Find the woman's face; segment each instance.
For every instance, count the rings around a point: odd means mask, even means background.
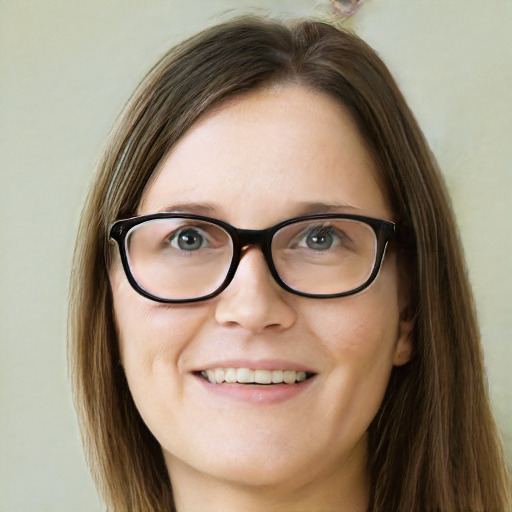
[[[319,481],[335,483],[350,474],[354,485],[360,485],[366,461],[366,431],[382,400],[392,367],[406,362],[409,356],[409,325],[399,316],[406,299],[401,296],[395,254],[388,250],[379,276],[369,288],[353,296],[323,300],[300,297],[282,290],[272,279],[260,249],[251,246],[245,253],[230,286],[215,298],[194,304],[166,305],[143,298],[130,287],[118,260],[110,271],[122,363],[137,409],[162,447],[172,480],[196,478],[251,486],[312,485]],[[393,214],[375,177],[378,172],[347,110],[328,96],[297,86],[282,86],[253,92],[198,121],[179,142],[146,189],[137,214],[171,211],[198,213],[221,219],[239,228],[263,229],[285,219],[308,213],[341,212],[393,220]],[[243,367],[255,370],[294,370],[311,372],[314,376],[301,384],[269,385],[210,383],[200,373],[209,369]]]

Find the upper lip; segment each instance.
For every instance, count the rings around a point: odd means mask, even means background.
[[[220,360],[210,361],[204,365],[193,370],[195,372],[218,368],[248,368],[254,370],[289,370],[302,371],[308,373],[317,373],[314,369],[307,365],[297,362],[281,359],[227,359],[225,360]]]

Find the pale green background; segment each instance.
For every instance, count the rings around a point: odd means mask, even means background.
[[[81,202],[104,139],[128,95],[155,59],[174,43],[207,25],[258,5],[264,11],[289,17],[321,12],[328,3],[311,0],[262,1],[242,0],[51,1],[0,0],[0,341],[0,511],[99,511],[100,507],[83,459],[65,370],[65,322],[68,273]],[[353,21],[358,31],[376,48],[392,70],[416,114],[445,173],[459,221],[477,301],[493,403],[508,449],[512,452],[512,291],[511,163],[512,159],[512,0],[367,0]]]

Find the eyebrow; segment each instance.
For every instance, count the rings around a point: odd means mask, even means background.
[[[289,216],[289,218],[304,215],[328,213],[342,213],[348,211],[358,210],[358,208],[347,203],[339,202],[309,202],[305,201],[294,204]],[[213,204],[207,203],[186,202],[184,203],[172,203],[158,210],[158,212],[173,212],[188,213],[208,216],[212,216],[221,210]]]
[[[203,203],[188,202],[186,203],[176,203],[170,204],[158,210],[158,213],[163,212],[170,212],[189,213],[201,215],[210,215],[218,210],[213,204]]]
[[[354,206],[347,203],[337,202],[300,202],[295,205],[296,211],[296,215],[306,215],[318,213],[341,213],[347,211],[353,211],[359,209]]]

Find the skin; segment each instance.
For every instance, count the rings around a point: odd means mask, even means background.
[[[409,322],[400,315],[407,303],[399,285],[396,255],[388,250],[379,276],[367,290],[350,297],[323,300],[300,297],[282,290],[272,279],[259,248],[248,248],[231,283],[218,297],[194,304],[166,305],[143,298],[131,288],[117,260],[110,271],[122,363],[138,410],[162,447],[179,512],[201,510],[207,502],[209,511],[363,511],[367,508],[369,486],[366,473],[367,447],[366,431],[380,406],[393,365],[403,365],[410,357]],[[326,95],[292,84],[252,92],[206,116],[189,130],[159,168],[145,192],[137,214],[178,209],[216,217],[241,228],[262,229],[299,214],[332,210],[393,220],[393,214],[376,178],[378,172],[349,114],[340,104]],[[316,375],[304,390],[279,403],[238,400],[211,392],[193,372],[227,359],[286,361],[313,369]],[[324,208],[311,203],[330,204]]]

